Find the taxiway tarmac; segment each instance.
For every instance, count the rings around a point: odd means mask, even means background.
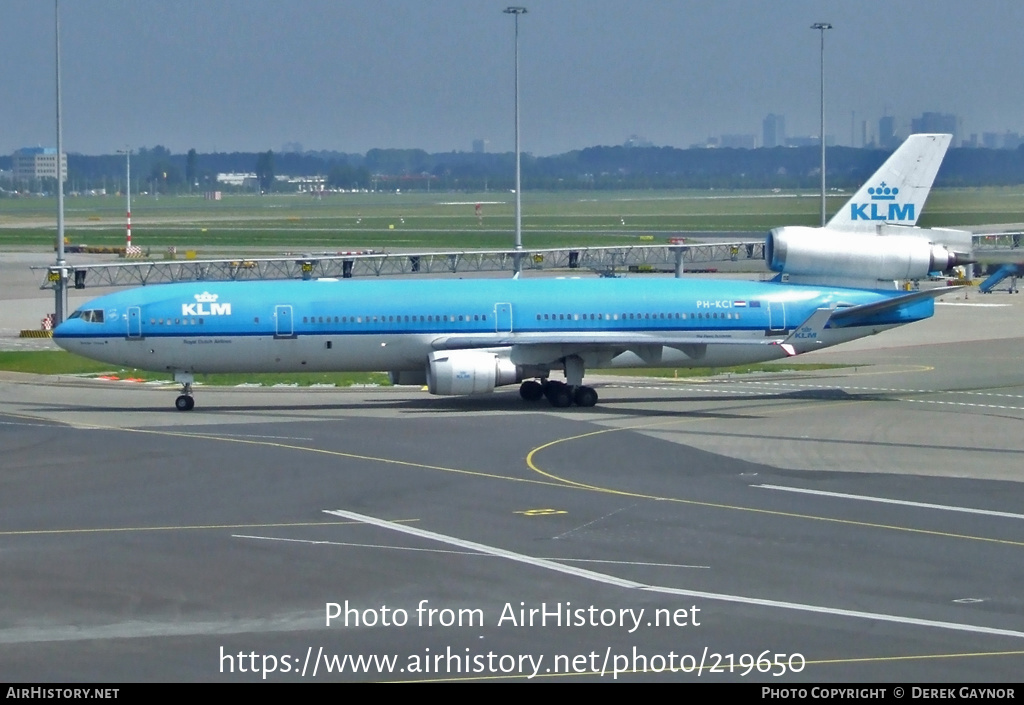
[[[194,412],[173,412],[174,390],[120,383],[0,375],[0,679],[11,681],[258,680],[289,680],[580,679],[638,679],[868,682],[1017,681],[1024,662],[1024,483],[1024,371],[1020,363],[1024,322],[1016,296],[948,300],[933,320],[805,358],[851,365],[842,369],[700,380],[603,377],[595,382],[602,399],[597,408],[560,410],[522,403],[514,389],[478,398],[433,398],[418,389],[199,389]],[[325,619],[334,604],[349,618]]]

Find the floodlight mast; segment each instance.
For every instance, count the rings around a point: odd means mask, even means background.
[[[129,255],[128,248],[132,247],[131,234],[131,198],[130,175],[130,162],[131,148],[126,147],[126,149],[116,151],[120,154],[126,154],[126,255]]]
[[[60,33],[59,0],[55,0],[55,42],[56,64],[56,125],[57,151],[56,166],[57,200],[56,268],[57,278],[55,285],[55,302],[54,325],[58,325],[65,320],[67,304],[67,273],[64,246],[64,206],[62,157],[64,153],[63,146],[61,113],[62,109],[61,82]]]
[[[812,25],[811,28],[820,31],[821,38],[820,49],[820,130],[821,156],[821,176],[820,213],[821,227],[826,226],[826,166],[825,143],[824,110],[824,35],[825,31],[833,28],[832,24],[819,22]]]
[[[514,268],[517,275],[522,271],[521,197],[520,127],[519,94],[519,34],[518,27],[520,15],[527,13],[527,8],[518,6],[509,6],[503,12],[515,16],[515,241]]]

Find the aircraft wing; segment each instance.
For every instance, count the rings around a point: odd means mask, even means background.
[[[679,334],[651,332],[643,333],[593,332],[580,331],[553,333],[506,333],[477,336],[450,336],[436,339],[433,343],[434,350],[497,349],[510,349],[510,359],[517,364],[530,365],[550,365],[571,356],[592,356],[607,363],[620,354],[631,352],[649,364],[654,364],[661,360],[663,348],[674,348],[694,360],[704,358],[709,346],[724,345],[756,346],[777,345],[783,340],[783,335],[769,337],[762,331],[757,331],[748,336],[692,332]]]
[[[591,333],[582,331],[577,332],[543,333],[499,333],[482,335],[442,337],[434,340],[432,346],[436,350],[477,349],[515,346],[552,345],[580,346],[593,349],[602,348],[626,349],[637,346],[658,345],[673,347],[692,345],[721,344],[757,345],[774,344],[784,336],[768,337],[761,333],[745,337],[738,337],[726,334],[718,335],[711,333],[688,333],[680,335],[649,333]]]
[[[836,327],[841,327],[853,319],[860,318],[870,315],[894,309],[923,300],[936,298],[963,288],[959,286],[953,286],[917,291],[871,303],[854,306],[839,307],[835,309],[829,320]]]
[[[549,333],[518,333],[510,332],[438,337],[431,345],[437,351],[500,348],[513,348],[513,355],[523,361],[550,362],[567,356],[588,353],[618,354],[630,350],[647,357],[650,351],[663,347],[675,348],[694,358],[700,358],[708,345],[778,345],[790,356],[810,351],[820,346],[820,334],[827,327],[843,327],[866,317],[944,295],[963,287],[943,287],[900,295],[867,304],[816,309],[803,323],[789,331],[780,331],[775,336],[769,331],[756,331],[743,335],[709,332],[661,333],[657,332],[635,333],[584,331]]]

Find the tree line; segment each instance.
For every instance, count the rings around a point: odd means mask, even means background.
[[[372,149],[364,154],[325,152],[196,153],[174,154],[160,146],[140,148],[132,154],[133,189],[155,188],[161,192],[183,193],[227,188],[216,183],[216,173],[255,173],[262,191],[295,189],[274,179],[276,175],[324,176],[327,188],[462,191],[507,190],[514,187],[514,157],[513,153],[429,152],[419,149]],[[659,189],[680,188],[705,189],[815,188],[819,183],[820,151],[817,147],[748,149],[597,146],[546,157],[522,154],[523,190]],[[1024,147],[1016,150],[950,148],[938,174],[936,186],[1024,185]],[[827,180],[835,188],[859,187],[891,153],[885,150],[833,147],[827,149]],[[123,186],[125,155],[68,155],[69,182],[79,189]]]

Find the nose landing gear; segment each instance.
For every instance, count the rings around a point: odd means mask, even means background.
[[[195,379],[191,373],[180,373],[176,372],[174,376],[175,381],[182,384],[182,393],[175,399],[175,408],[179,411],[189,411],[194,408],[195,402],[192,393],[192,387]]]

